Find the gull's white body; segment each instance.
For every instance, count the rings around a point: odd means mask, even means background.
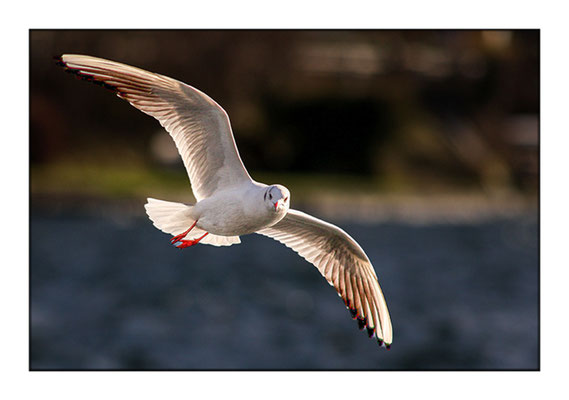
[[[157,119],[173,138],[187,170],[197,203],[193,205],[166,201],[149,198],[145,207],[148,215],[158,229],[173,235],[185,234],[189,227],[194,227],[186,234],[189,239],[217,246],[225,246],[240,243],[239,235],[258,233],[278,240],[316,266],[329,284],[334,286],[349,308],[360,320],[361,327],[366,326],[370,335],[375,334],[380,344],[390,345],[392,341],[392,329],[388,309],[372,265],[362,248],[345,232],[338,227],[301,212],[289,208],[290,191],[280,185],[266,185],[252,180],[240,159],[227,114],[218,104],[202,92],[177,80],[113,61],[82,55],[62,55],[61,63],[67,70],[112,90],[135,107]]]
[[[267,185],[252,182],[242,184],[235,187],[217,192],[210,197],[200,201],[191,209],[191,215],[197,222],[196,226],[203,230],[217,235],[228,236],[238,236],[257,232],[262,229],[273,225],[281,220],[287,214],[287,208],[282,208],[277,212],[264,206],[263,193],[266,189]]]

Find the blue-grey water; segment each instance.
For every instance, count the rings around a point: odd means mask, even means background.
[[[539,291],[538,220],[529,216],[473,223],[418,225],[402,223],[360,224],[336,221],[363,246],[375,267],[391,313],[395,340],[389,352],[360,332],[341,300],[313,266],[279,243],[257,235],[242,236],[242,244],[224,248],[200,245],[178,251],[169,244],[169,236],[155,229],[145,217],[95,217],[74,213],[54,215],[31,213],[30,304],[31,313],[30,364],[31,369],[272,369],[410,370],[451,369],[539,369]]]

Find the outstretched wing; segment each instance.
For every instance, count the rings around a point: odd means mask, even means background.
[[[362,248],[345,232],[336,226],[299,211],[290,209],[285,217],[275,225],[256,232],[279,241],[296,252],[308,261],[315,265],[328,282],[333,285],[348,307],[352,311],[352,315],[358,317],[361,327],[366,326],[370,337],[374,332],[381,346],[383,341],[388,349],[392,341],[392,327],[387,306],[372,265]]]
[[[168,77],[112,61],[88,56],[67,54],[62,56],[60,62],[68,71],[73,72],[86,79],[102,85],[116,92],[118,96],[126,100],[136,108],[157,119],[173,138],[187,170],[196,200],[210,197],[217,189],[252,181],[240,158],[233,136],[228,115],[219,105],[204,93],[188,85]]]

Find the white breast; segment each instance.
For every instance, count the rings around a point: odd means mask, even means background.
[[[271,226],[281,220],[286,214],[286,210],[276,212],[266,207],[263,199],[264,187],[255,185],[251,185],[247,187],[238,187],[218,192],[212,196],[197,203],[194,209],[198,227],[213,234],[225,236],[238,236],[253,233],[266,227]]]

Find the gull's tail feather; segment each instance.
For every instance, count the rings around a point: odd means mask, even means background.
[[[193,206],[181,203],[167,201],[149,198],[145,206],[146,212],[155,227],[166,233],[173,235],[178,235],[186,231],[195,221],[192,216],[191,210]],[[229,246],[233,244],[240,244],[239,236],[220,236],[209,233],[198,243],[209,244],[215,246]],[[195,226],[184,239],[188,240],[193,239],[197,239],[206,232]]]

